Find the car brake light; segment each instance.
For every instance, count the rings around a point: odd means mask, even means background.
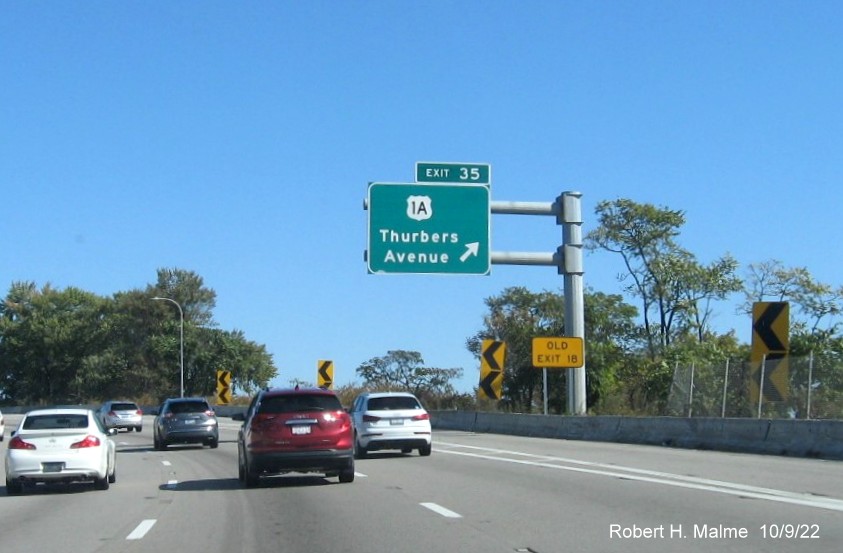
[[[206,410],[204,413],[205,415],[210,417],[214,416],[214,411],[210,410]]]
[[[363,422],[376,422],[380,420],[380,417],[379,417],[372,415],[364,414],[362,418]]]
[[[88,435],[81,441],[75,443],[70,446],[71,449],[78,449],[92,447],[97,447],[101,445],[100,439],[92,435]]]
[[[323,419],[328,422],[338,422],[341,424],[341,428],[343,429],[351,425],[351,418],[349,414],[344,411],[336,411],[334,412],[328,412],[323,414]]]
[[[27,442],[16,436],[11,439],[8,445],[8,449],[29,450],[35,450],[37,449],[35,445]]]
[[[251,427],[252,431],[260,432],[267,429],[271,427],[271,422],[276,418],[275,415],[263,414],[255,414],[252,420]]]
[[[138,415],[143,415],[143,413],[142,409],[138,409],[136,413]]]
[[[412,417],[412,420],[416,421],[427,420],[430,418],[428,413],[422,413],[424,414],[417,415]]]
[[[111,417],[115,417],[117,416],[116,413],[112,410],[107,413],[107,416]]]

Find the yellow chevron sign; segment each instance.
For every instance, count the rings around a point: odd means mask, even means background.
[[[228,405],[231,401],[231,390],[230,386],[231,380],[231,371],[219,370],[216,373],[216,400],[217,405]]]
[[[753,326],[751,360],[751,370],[749,386],[750,398],[753,403],[758,403],[763,373],[763,398],[768,401],[783,401],[789,398],[790,385],[789,378],[789,304],[785,302],[755,302],[753,306]]]
[[[481,352],[481,365],[479,391],[479,395],[484,396],[489,399],[497,400],[501,399],[502,391],[503,373],[505,361],[506,346],[504,342],[491,340],[483,340]]]
[[[322,388],[333,389],[334,369],[333,361],[327,360],[319,360],[317,363],[317,386]]]

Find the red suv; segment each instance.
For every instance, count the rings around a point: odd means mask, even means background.
[[[245,414],[236,414],[231,419],[244,421],[238,435],[238,478],[247,487],[257,486],[261,476],[291,472],[312,472],[323,473],[327,476],[338,476],[340,482],[346,483],[354,481],[353,429],[352,420],[333,391],[319,388],[297,388],[291,389],[273,389],[260,391],[253,399]]]

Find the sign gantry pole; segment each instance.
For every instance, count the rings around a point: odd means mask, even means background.
[[[563,265],[565,308],[565,336],[584,338],[584,292],[583,288],[582,235],[581,192],[565,192],[556,200],[563,205],[560,224],[563,228]],[[568,402],[569,411],[573,414],[586,414],[586,386],[585,369],[584,364],[582,367],[570,369],[567,376]]]

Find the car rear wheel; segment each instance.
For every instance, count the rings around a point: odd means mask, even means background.
[[[135,428],[136,432],[141,432],[142,430],[142,426],[136,426]]]
[[[357,440],[356,436],[355,434],[354,449],[354,455],[356,459],[362,459],[366,457],[368,452],[366,447],[362,446]]]
[[[432,449],[432,445],[431,444],[427,444],[419,448],[419,454],[422,456],[429,456],[431,453]]]
[[[355,475],[354,466],[353,462],[339,472],[339,483],[350,483],[354,481]]]
[[[248,462],[245,458],[241,449],[238,449],[238,478],[243,485],[248,488],[255,487],[259,484],[259,476],[249,467]]]
[[[110,475],[108,477],[108,482],[113,484],[114,483],[116,482],[116,466],[115,466],[112,471]]]
[[[244,483],[247,488],[253,488],[258,486],[260,481],[258,473],[251,467],[248,464],[245,468],[245,474]]]
[[[110,480],[107,474],[105,477],[96,479],[95,484],[96,489],[101,490],[108,490],[110,486]]]
[[[6,482],[6,487],[7,495],[17,495],[21,494],[23,490],[23,486],[21,482],[16,480],[9,480],[7,477]]]

